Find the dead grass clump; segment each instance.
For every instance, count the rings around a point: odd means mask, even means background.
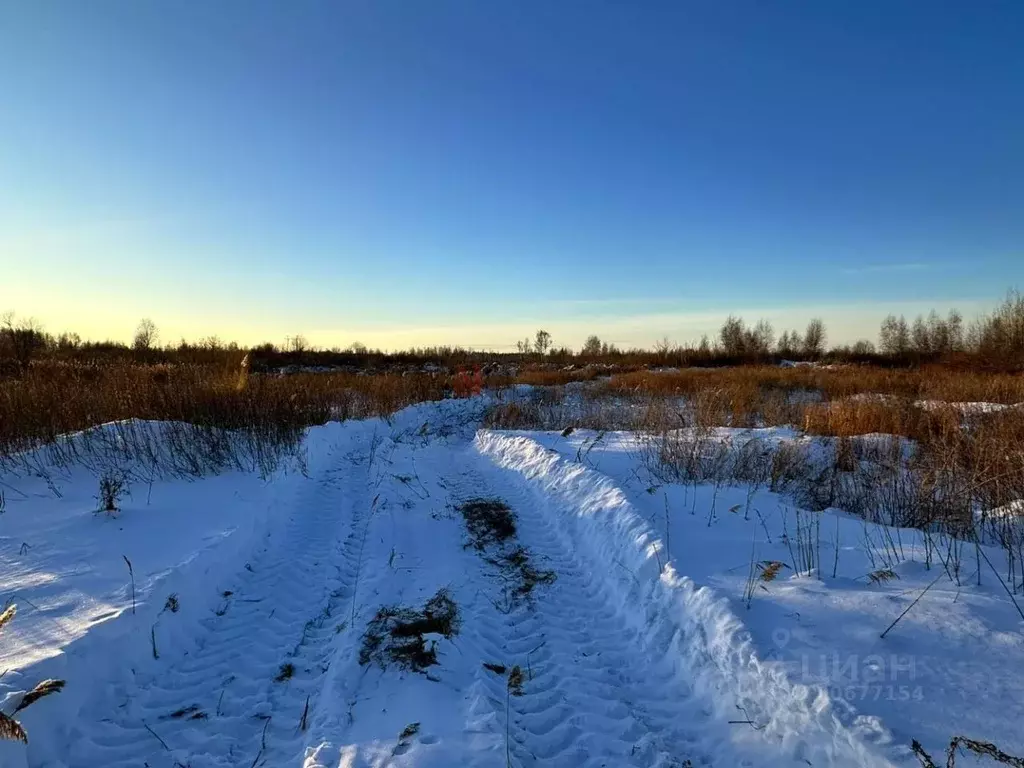
[[[526,678],[523,671],[519,665],[514,665],[509,673],[507,683],[507,690],[513,696],[522,696],[524,692],[523,686],[525,682]]]
[[[504,501],[497,499],[475,498],[462,503],[458,508],[463,516],[471,539],[470,545],[479,550],[483,550],[490,546],[502,543],[516,535],[515,515]]]
[[[882,584],[894,580],[898,580],[899,578],[898,574],[891,569],[886,568],[884,569],[879,569],[868,574],[869,583],[876,585]]]
[[[28,736],[22,725],[14,718],[18,713],[45,697],[62,691],[65,686],[65,681],[56,679],[46,679],[37,684],[32,690],[25,693],[10,715],[0,711],[0,740],[10,740],[28,743]],[[16,614],[16,606],[12,604],[5,609],[0,615],[0,629],[13,620]]]
[[[521,401],[510,401],[512,402],[497,403],[486,410],[482,424],[489,429],[517,430],[522,429],[542,428],[545,420],[541,408],[537,403]]]
[[[946,768],[955,768],[957,755],[966,750],[979,757],[990,757],[994,762],[1016,768],[1024,768],[1024,758],[1014,756],[1004,752],[992,743],[979,741],[962,736],[956,736],[951,740],[946,752]],[[917,740],[912,740],[911,750],[918,759],[923,768],[938,768],[937,764]]]
[[[498,608],[506,613],[510,612],[522,602],[530,600],[536,587],[540,585],[551,585],[556,579],[556,572],[537,568],[527,548],[513,541],[517,532],[514,512],[503,500],[494,498],[489,499],[477,498],[465,502],[458,507],[463,515],[470,538],[469,546],[486,553],[484,557],[486,562],[496,567],[503,582],[504,601],[495,603]]]
[[[783,492],[795,484],[808,478],[810,462],[810,452],[807,445],[791,441],[781,442],[772,454],[770,470],[770,489],[774,492]]]
[[[517,378],[517,383],[541,387],[562,386],[570,383],[594,380],[598,375],[598,369],[585,367],[568,370],[528,370],[520,372]]]
[[[840,437],[835,447],[835,465],[837,470],[843,472],[851,472],[855,470],[857,466],[857,458],[853,444],[853,440],[849,437]]]
[[[769,583],[775,580],[782,568],[786,565],[780,561],[765,561],[759,565],[759,577],[762,582]]]
[[[421,726],[420,722],[413,722],[404,727],[400,733],[395,746],[392,752],[392,757],[402,754],[410,748],[416,735],[420,732]]]
[[[359,656],[360,666],[374,662],[384,669],[393,664],[400,668],[424,674],[428,668],[438,663],[436,640],[426,636],[434,635],[449,639],[458,634],[461,624],[458,608],[446,589],[440,589],[420,610],[399,606],[383,606],[370,622],[363,637],[363,643]]]
[[[197,705],[194,704],[189,706],[180,708],[167,716],[168,719],[179,719],[200,720],[208,719],[208,715]]]
[[[294,664],[290,662],[286,662],[281,665],[277,674],[274,678],[275,682],[284,682],[290,679],[294,676],[295,670]]]
[[[508,593],[513,604],[522,599],[530,599],[535,588],[539,585],[549,585],[554,583],[557,575],[551,570],[539,569],[534,566],[529,551],[522,545],[518,545],[496,558],[491,558],[487,561],[497,566],[508,579],[512,586]]]
[[[872,398],[860,400],[845,400],[808,405],[804,412],[803,431],[809,434],[840,437],[877,433],[905,435],[916,431],[916,423],[919,410],[908,401],[897,401]]]

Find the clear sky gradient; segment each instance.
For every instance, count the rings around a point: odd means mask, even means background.
[[[213,335],[250,343],[301,333],[322,346],[454,343],[502,348],[544,326],[559,344],[578,346],[591,331],[622,345],[649,345],[663,336],[683,342],[715,329],[729,312],[772,318],[780,330],[822,315],[835,342],[873,335],[884,314],[958,306],[969,319],[1024,282],[1024,2],[916,2],[550,1],[154,2],[0,0],[0,307],[38,318],[50,331],[75,330],[87,337],[129,338],[139,317],[153,317],[166,340]]]

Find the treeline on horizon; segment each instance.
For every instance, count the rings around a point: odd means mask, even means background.
[[[1014,371],[1024,370],[1024,296],[1012,290],[992,312],[967,323],[956,309],[944,317],[935,312],[909,319],[889,314],[881,323],[877,339],[828,347],[828,329],[820,319],[812,319],[803,330],[778,330],[766,319],[750,324],[741,317],[729,315],[714,338],[705,336],[698,342],[680,345],[665,339],[649,349],[622,349],[592,334],[580,350],[557,346],[551,335],[543,330],[516,343],[516,352],[479,351],[452,346],[423,347],[396,352],[369,349],[357,342],[346,348],[318,349],[299,336],[289,337],[283,345],[267,342],[251,348],[209,337],[201,341],[160,344],[158,327],[147,318],[140,322],[132,343],[84,341],[72,331],[53,336],[33,320],[17,318],[12,312],[0,317],[0,376],[21,375],[35,360],[88,364],[133,363],[241,366],[245,359],[252,370],[268,370],[290,366],[368,369],[431,364],[448,368],[494,362],[542,364],[600,363],[625,367],[678,366],[714,366],[748,364],[776,364],[786,361],[910,366],[933,363]]]

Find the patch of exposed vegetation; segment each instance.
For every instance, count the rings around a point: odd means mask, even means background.
[[[183,707],[173,712],[166,717],[169,719],[206,720],[208,716],[198,705],[194,704],[187,707]]]
[[[126,492],[127,481],[123,475],[108,469],[99,480],[99,494],[97,498],[102,505],[99,510],[111,515],[119,510],[118,503],[120,499]]]
[[[504,575],[509,578],[510,586],[508,593],[513,603],[521,599],[529,599],[537,585],[551,585],[556,579],[555,571],[539,569],[534,566],[530,553],[526,548],[520,545],[516,546],[496,557],[488,558],[488,562],[499,567]]]
[[[876,585],[899,579],[899,577],[897,573],[891,569],[887,568],[874,571],[868,574],[869,583]]]
[[[20,701],[10,714],[0,712],[0,740],[10,740],[28,743],[28,737],[23,725],[15,718],[19,713],[36,702],[45,697],[62,691],[65,685],[65,681],[56,679],[46,679],[37,684],[34,688],[23,695]],[[0,614],[0,629],[13,620],[16,614],[16,605],[10,604]]]
[[[419,610],[403,606],[394,605],[381,607],[367,626],[359,656],[359,664],[364,665],[375,663],[385,670],[390,665],[424,674],[428,668],[438,664],[436,639],[428,636],[438,636],[449,639],[457,635],[462,625],[458,608],[447,589],[442,588]]]
[[[284,682],[292,678],[295,672],[295,666],[290,661],[282,664],[276,677],[274,678],[275,682]]]
[[[513,696],[521,696],[524,694],[523,685],[525,681],[525,676],[520,666],[514,665],[508,675],[507,688],[509,693]]]
[[[404,754],[411,746],[415,737],[420,731],[421,724],[418,722],[413,722],[406,726],[400,733],[396,744],[392,752],[392,756]]]
[[[500,499],[475,498],[465,502],[458,507],[463,516],[471,540],[470,545],[479,550],[502,543],[516,535],[515,517],[510,507]]]
[[[505,612],[509,612],[521,602],[530,598],[537,585],[547,585],[553,583],[556,577],[555,571],[538,569],[534,564],[529,549],[514,541],[517,532],[516,517],[509,505],[499,498],[476,498],[466,501],[457,507],[463,516],[470,539],[468,546],[485,553],[484,560],[498,569],[504,583],[504,601],[497,606]]]
[[[989,757],[996,763],[1010,766],[1014,768],[1024,768],[1024,758],[1014,756],[1004,752],[994,744],[968,738],[961,735],[953,738],[946,750],[946,768],[954,768],[956,764],[956,756],[966,751],[977,757]],[[917,740],[913,740],[911,749],[921,764],[923,768],[938,768],[937,764]]]

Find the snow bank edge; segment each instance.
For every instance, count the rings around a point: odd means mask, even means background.
[[[732,610],[727,599],[659,562],[664,548],[651,527],[607,476],[559,456],[528,437],[481,430],[475,438],[474,449],[500,467],[522,476],[540,503],[550,507],[552,521],[576,542],[581,554],[600,570],[610,600],[629,617],[650,645],[670,645],[664,649],[722,721],[750,720],[759,729],[735,732],[749,745],[751,734],[758,734],[762,747],[769,747],[778,757],[800,763],[842,768],[891,766],[890,762],[875,753],[835,717],[826,691],[792,682],[780,666],[759,659],[745,625]]]

